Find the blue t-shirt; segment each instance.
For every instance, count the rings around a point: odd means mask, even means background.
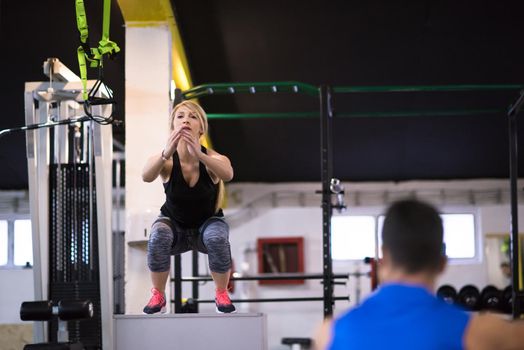
[[[329,350],[363,349],[370,350],[374,349],[431,350],[463,349],[463,336],[470,317],[468,313],[439,299],[423,287],[411,285],[393,284],[384,284],[360,305],[346,312],[335,320],[332,331],[332,340]]]

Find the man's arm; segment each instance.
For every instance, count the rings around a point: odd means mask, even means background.
[[[332,336],[331,331],[333,323],[333,319],[325,319],[321,325],[320,325],[315,333],[314,342],[314,350],[326,350],[329,345],[331,341]]]
[[[503,350],[524,349],[524,322],[520,321],[515,321],[511,322],[503,319],[500,315],[486,313],[473,316],[470,321],[466,330],[464,338],[464,344],[466,349],[479,350],[488,349]]]

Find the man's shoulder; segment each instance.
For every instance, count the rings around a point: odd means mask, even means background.
[[[363,303],[353,307],[347,310],[335,318],[335,324],[347,324],[353,322],[353,321],[358,322],[363,318],[369,319],[381,309],[375,304],[381,300],[375,293],[364,300]]]
[[[421,298],[414,300],[410,298],[408,294],[404,296],[400,296],[398,299],[392,300],[390,295],[386,295],[389,293],[382,293],[381,290],[378,290],[365,299],[362,304],[351,308],[340,315],[335,319],[342,323],[346,323],[354,321],[358,322],[364,317],[367,319],[374,316],[381,317],[385,313],[389,313],[396,314],[395,310],[404,307],[406,312],[422,313],[430,313],[435,317],[446,319],[466,320],[470,318],[470,314],[459,307],[447,303],[441,299],[433,295],[429,294]]]

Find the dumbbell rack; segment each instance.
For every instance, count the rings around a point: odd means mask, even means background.
[[[481,291],[474,285],[469,284],[464,286],[458,291],[451,285],[443,285],[437,289],[437,296],[449,303],[458,305],[463,308],[470,311],[482,311],[487,310],[507,314],[512,314],[513,310],[513,289],[511,285],[502,290],[500,290],[494,286],[490,285],[484,287]]]

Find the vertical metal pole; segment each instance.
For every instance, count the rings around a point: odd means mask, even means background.
[[[94,250],[93,229],[94,231],[94,216],[97,212],[93,196],[93,190],[95,187],[94,180],[95,170],[94,166],[95,160],[94,137],[94,121],[91,121],[87,124],[89,125],[88,134],[88,175],[89,173],[88,182],[88,214],[89,212],[88,226],[90,231],[89,236],[89,250],[90,254],[93,254]],[[90,258],[89,261],[91,271],[94,270],[94,264],[99,264],[99,262],[95,260]],[[103,232],[99,232],[99,235],[103,236]],[[76,216],[72,219],[76,220]],[[77,204],[75,200],[75,205]],[[77,226],[75,223],[75,227]]]
[[[199,254],[197,250],[193,248],[192,253],[192,273],[193,277],[198,277],[199,275]],[[195,301],[199,299],[199,282],[197,281],[193,281],[192,284],[192,297]],[[199,304],[195,303],[196,312],[198,313]]]
[[[115,232],[121,232],[120,222],[121,202],[122,195],[121,178],[122,171],[121,166],[123,158],[118,152],[113,155],[116,156],[115,163],[115,174],[114,172],[115,180],[115,206],[114,210],[116,214],[115,222]]]
[[[49,279],[49,256],[48,211],[49,207],[48,194],[49,185],[48,181],[49,171],[48,161],[49,141],[49,131],[45,129],[26,131],[26,142],[28,173],[28,181],[32,230],[33,256],[34,300],[46,300],[49,295],[48,285]],[[48,121],[49,102],[39,101],[38,108],[33,95],[34,90],[39,88],[40,83],[26,83],[24,96],[25,106],[25,120],[27,125]],[[33,339],[35,343],[48,341],[47,322],[33,322]]]
[[[58,164],[63,164],[68,163],[69,159],[69,125],[61,125],[53,127],[53,130],[55,134],[54,142],[55,146],[54,153],[50,156],[55,158],[53,163]],[[59,117],[59,120],[66,120],[70,118],[68,104],[66,100],[57,104],[57,108]]]
[[[93,234],[95,231],[97,240],[93,242],[95,250],[89,250],[93,252],[97,251],[98,257],[98,265],[101,331],[102,349],[114,349],[114,326],[113,322],[114,300],[113,288],[112,215],[112,147],[113,147],[111,126],[102,126],[96,122],[89,126],[91,136],[92,147],[88,149],[94,153],[89,158],[93,163],[90,171],[95,177],[90,176],[90,181],[94,182],[89,185],[90,191],[90,201],[94,199],[91,213],[93,222],[96,226],[92,227],[93,232],[89,235],[91,239],[95,238]],[[99,105],[93,108],[93,112],[97,115],[107,116],[112,111],[110,106]],[[105,94],[101,96],[108,97]]]
[[[516,116],[523,99],[524,94],[521,94],[520,98],[510,110],[508,114],[509,120],[510,171],[511,215],[511,226],[510,245],[512,268],[512,314],[514,319],[520,317],[521,312],[520,307],[519,284],[519,251],[518,218],[518,189],[517,185],[518,173],[518,133]]]
[[[175,313],[181,313],[182,311],[181,294],[182,294],[181,277],[181,256],[182,255],[178,254],[174,256],[174,301]]]
[[[321,86],[320,90],[321,144],[321,170],[322,192],[322,211],[323,225],[322,223],[323,245],[322,249],[323,255],[323,278],[324,318],[333,315],[333,295],[332,272],[331,243],[331,223],[332,207],[331,200],[330,181],[332,177],[332,121],[333,117],[332,100],[332,89],[328,86]]]
[[[38,208],[38,193],[37,158],[36,145],[38,142],[38,130],[26,131],[26,146],[28,170],[28,183],[32,233],[33,251],[33,260],[34,296],[35,300],[44,300],[41,249],[39,223],[40,222]],[[32,90],[28,91],[27,82],[24,95],[25,113],[25,118],[26,126],[38,122],[37,118],[38,112],[35,108],[35,103]],[[44,322],[33,322],[33,339],[35,343],[46,341],[45,333]]]
[[[113,258],[115,265],[113,270],[115,282],[114,285],[114,314],[125,314],[125,287],[124,283],[125,279],[124,258],[125,250],[123,246],[125,242],[125,232],[121,231],[120,219],[121,215],[121,209],[124,205],[121,205],[123,188],[121,184],[122,168],[121,166],[124,159],[123,153],[117,152],[114,153],[115,161],[115,203],[114,210],[116,223],[113,235],[113,243],[114,253]]]

